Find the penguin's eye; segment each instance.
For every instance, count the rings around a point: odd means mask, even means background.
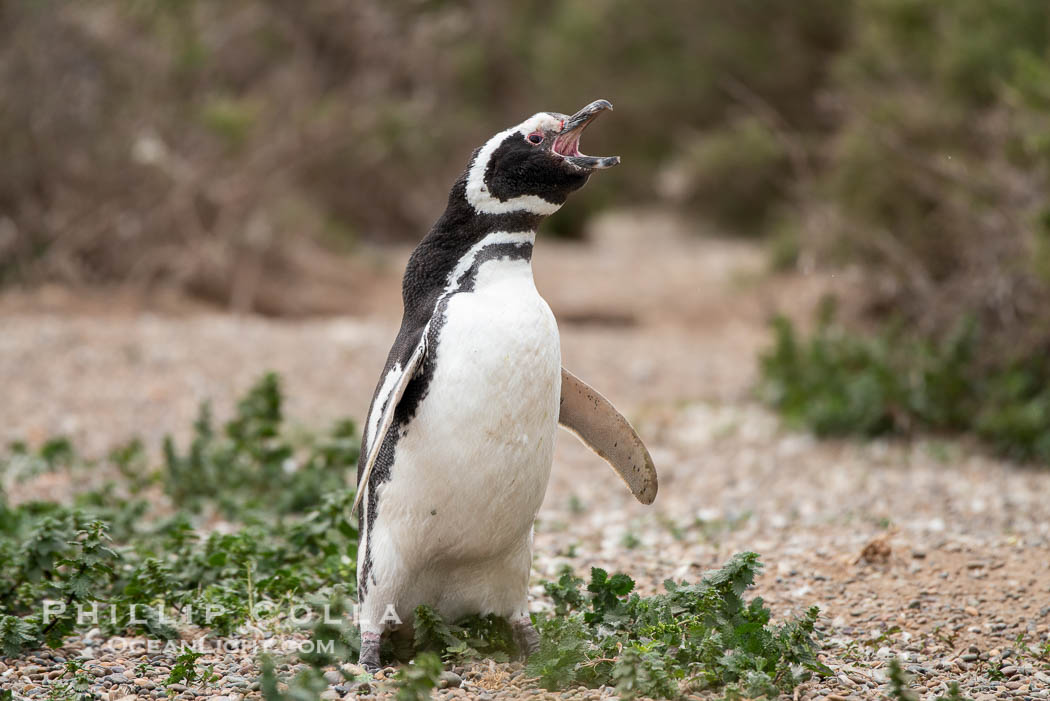
[[[534,145],[538,145],[542,143],[544,139],[543,133],[539,132],[535,132],[527,136],[528,141]]]

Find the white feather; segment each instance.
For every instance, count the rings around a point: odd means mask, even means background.
[[[386,435],[393,422],[397,406],[403,396],[408,385],[426,354],[426,341],[429,328],[429,323],[424,328],[419,342],[403,370],[398,362],[391,369],[385,378],[368,421],[370,445],[366,463],[357,486],[357,490],[351,510],[351,515],[356,511],[368,489],[370,475]]]
[[[429,323],[423,331],[420,343],[409,360],[407,369],[396,363],[384,378],[367,423],[367,435],[370,443],[367,461],[357,486],[357,492],[351,511],[352,515],[360,504],[368,488],[368,480],[386,435],[392,424],[396,407],[426,352],[426,342],[429,331]],[[534,243],[536,233],[532,231],[516,232],[499,231],[490,233],[468,250],[449,274],[444,291],[435,305],[455,291],[457,281],[473,264],[478,253],[488,245],[506,243]]]

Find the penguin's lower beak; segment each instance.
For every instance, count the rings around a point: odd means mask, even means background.
[[[606,100],[600,99],[589,104],[567,119],[555,139],[551,148],[553,152],[563,157],[565,161],[580,169],[588,170],[608,168],[619,164],[621,159],[617,156],[605,157],[596,157],[583,154],[579,152],[579,141],[584,130],[594,119],[597,115],[604,111],[613,109],[612,104]]]

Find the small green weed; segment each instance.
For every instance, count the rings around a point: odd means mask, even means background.
[[[83,670],[82,664],[77,658],[67,662],[65,666],[67,672],[73,675],[72,680],[53,680],[49,683],[47,700],[52,701],[86,701],[95,699],[96,695],[89,691],[94,680]]]
[[[412,664],[401,668],[395,677],[394,685],[397,690],[396,697],[397,701],[425,701],[431,698],[431,690],[437,686],[443,667],[441,660],[435,652],[422,652],[415,657]]]
[[[891,701],[919,701],[919,695],[910,688],[911,676],[903,670],[897,658],[892,658],[889,663],[888,670],[888,686],[887,695]],[[936,697],[935,701],[973,701],[968,697],[963,695],[957,682],[952,682],[949,688],[948,694]]]
[[[633,550],[641,545],[641,541],[633,531],[626,531],[621,540],[621,544],[625,549]]]
[[[428,606],[422,605],[415,610],[414,625],[414,644],[417,651],[432,652],[449,661],[464,662],[485,658],[506,663],[517,652],[511,628],[505,619],[494,616],[471,616],[452,624],[446,623],[438,613]]]
[[[197,660],[204,654],[190,650],[186,650],[178,656],[167,678],[164,682],[165,685],[180,683],[191,684],[199,680],[203,681],[204,676],[210,673],[199,671],[196,666]]]
[[[583,581],[566,573],[545,588],[555,601],[555,614],[536,621],[541,634],[541,650],[530,659],[526,671],[551,690],[579,684],[587,686],[614,684],[625,698],[640,694],[670,699],[690,688],[737,688],[754,697],[789,691],[813,672],[828,672],[816,659],[815,625],[819,611],[814,609],[779,626],[770,625],[770,612],[758,598],[746,603],[742,595],[752,584],[762,565],[754,553],[741,553],[694,585],[665,582],[667,593],[645,598],[632,593],[635,583],[623,573],[610,576],[604,570],[594,569],[585,594],[579,590]]]
[[[163,469],[150,471],[148,458],[140,443],[133,442],[111,452],[108,459],[125,481],[78,495],[72,505],[36,501],[12,507],[0,492],[0,608],[0,645],[5,656],[16,656],[41,645],[58,646],[71,635],[97,624],[108,635],[127,631],[161,639],[176,639],[179,626],[191,622],[221,637],[295,603],[317,614],[308,630],[316,651],[298,655],[307,668],[281,686],[272,660],[263,660],[260,690],[269,701],[307,701],[328,688],[322,672],[355,657],[359,647],[357,631],[348,623],[358,548],[357,530],[348,513],[354,494],[343,482],[348,466],[357,459],[359,443],[352,422],[341,422],[330,433],[289,438],[282,421],[280,383],[268,374],[242,399],[233,418],[219,428],[204,404],[185,453],[166,440]],[[644,695],[673,699],[693,689],[723,689],[728,695],[769,696],[790,690],[813,671],[824,672],[815,655],[816,610],[775,626],[760,599],[743,600],[761,567],[756,554],[742,553],[695,585],[666,581],[666,593],[641,598],[630,576],[594,568],[586,582],[566,569],[543,587],[555,605],[552,613],[536,617],[542,648],[529,661],[527,673],[549,689],[610,684],[623,699]],[[446,623],[434,609],[421,605],[414,614],[415,664],[404,668],[396,680],[398,699],[425,699],[438,682],[443,662],[459,664],[485,658],[505,662],[518,654],[509,622],[490,615]],[[69,443],[58,441],[33,454],[21,445],[0,468],[30,459],[63,470],[86,464]],[[182,650],[164,683],[208,686],[218,675],[200,663],[201,652]],[[171,516],[150,520],[146,503],[126,493],[160,485],[177,508]],[[54,684],[51,691],[65,700],[86,692],[94,680],[72,666],[73,680]],[[221,511],[232,525],[228,532],[197,532],[194,521]],[[98,622],[76,623],[77,610],[101,607]],[[55,602],[45,618],[41,613],[45,601]],[[144,676],[150,669],[144,662],[134,672]],[[105,609],[110,605],[119,613],[112,619]],[[160,617],[158,607],[177,620]]]
[[[260,690],[265,701],[316,701],[320,698],[320,694],[328,688],[328,684],[319,669],[313,667],[309,667],[298,674],[287,683],[287,691],[282,691],[279,686],[279,680],[276,673],[273,659],[268,656],[262,656],[261,663]]]
[[[889,663],[888,672],[888,687],[887,695],[894,701],[919,701],[918,695],[909,688],[910,676],[904,672],[897,658],[892,658]]]
[[[177,629],[156,611],[182,618],[225,635],[257,616],[278,610],[276,603],[303,600],[309,592],[324,595],[354,579],[357,551],[356,525],[348,515],[354,492],[345,486],[346,469],[356,461],[359,446],[353,423],[345,420],[327,434],[288,439],[282,423],[280,386],[275,376],[267,375],[249,391],[218,436],[205,404],[195,427],[195,437],[187,455],[179,455],[171,441],[166,441],[166,469],[150,472],[140,443],[134,441],[111,452],[109,458],[122,476],[148,474],[139,487],[159,481],[182,509],[166,520],[149,521],[146,502],[124,497],[113,484],[77,495],[73,505],[34,501],[11,507],[0,491],[0,642],[3,655],[13,656],[44,644],[56,646],[78,629],[95,625],[90,618],[78,627],[77,610],[97,611],[98,625],[108,634],[131,631],[170,641]],[[19,444],[0,463],[0,472],[16,469],[30,459],[66,470],[85,464],[67,440],[49,441],[35,455]],[[203,536],[193,529],[194,511],[222,509],[236,526],[234,531]]]
[[[341,421],[323,438],[304,436],[306,455],[282,432],[283,400],[278,376],[271,373],[263,376],[239,402],[236,415],[219,432],[215,429],[209,404],[202,404],[194,428],[194,436],[187,452],[181,455],[170,436],[164,441],[165,471],[162,475],[162,483],[177,505],[198,508],[204,503],[216,503],[227,515],[242,518],[254,511],[284,513],[302,512],[319,503],[325,494],[345,488],[344,470],[357,462],[360,446],[354,423],[348,420]]]

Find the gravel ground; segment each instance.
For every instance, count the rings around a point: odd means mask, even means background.
[[[660,494],[652,507],[637,505],[610,469],[565,433],[559,443],[552,482],[537,527],[535,577],[548,578],[564,563],[584,576],[592,565],[629,572],[648,593],[668,577],[694,579],[741,549],[759,551],[767,568],[756,589],[779,617],[818,604],[824,614],[825,660],[836,676],[801,686],[797,699],[867,699],[881,695],[888,659],[899,656],[923,699],[933,699],[955,680],[972,699],[1050,699],[1050,660],[1037,655],[1050,640],[1050,474],[995,460],[967,441],[934,439],[866,444],[823,442],[786,430],[750,397],[757,351],[768,341],[765,320],[774,307],[802,317],[827,288],[847,293],[852,279],[762,275],[762,252],[737,243],[683,240],[670,220],[657,220],[641,244],[624,235],[642,226],[637,215],[620,215],[598,224],[598,246],[542,243],[535,258],[538,284],[562,322],[565,364],[600,389],[630,416],[651,448],[661,476]],[[201,398],[213,398],[220,417],[261,372],[272,368],[284,375],[292,421],[313,424],[346,415],[361,417],[398,321],[397,270],[406,253],[401,250],[363,308],[375,310],[364,316],[306,322],[281,322],[210,314],[152,315],[98,305],[68,313],[41,312],[21,297],[16,305],[0,303],[0,440],[28,439],[34,443],[63,432],[96,454],[135,434],[154,446],[164,433],[186,431]],[[0,662],[0,688],[42,699],[68,659],[80,657],[103,698],[167,697],[162,681],[175,660],[169,650],[132,649],[88,635],[62,649]],[[484,663],[450,672],[441,696],[496,699],[542,695],[518,666]],[[218,676],[207,684],[171,688],[179,698],[257,696],[255,656],[248,650],[218,650],[200,659]],[[43,477],[10,493],[17,499],[68,494],[72,486]],[[328,698],[353,697],[365,691],[332,677]],[[597,699],[616,696],[608,689],[571,692],[559,698]],[[260,630],[257,643],[282,643],[286,638]],[[363,696],[383,695],[386,684],[377,679]]]

